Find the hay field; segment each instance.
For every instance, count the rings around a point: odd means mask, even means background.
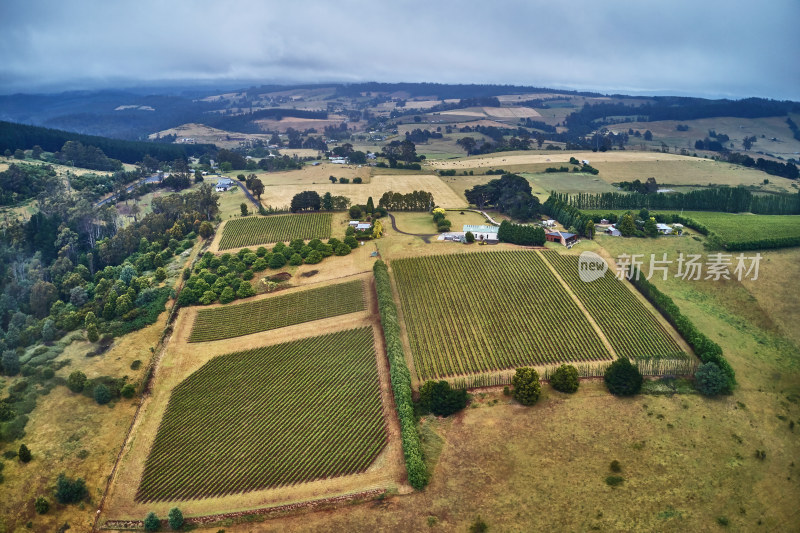
[[[603,153],[587,151],[583,152],[548,151],[529,151],[527,152],[504,152],[493,155],[485,155],[473,156],[453,161],[441,161],[433,162],[429,165],[435,169],[463,169],[493,167],[501,167],[505,165],[517,165],[551,163],[568,163],[570,157],[589,160],[592,166],[597,166],[596,163],[611,162],[646,161],[699,160],[684,156],[652,152],[612,151]]]
[[[505,118],[528,118],[539,117],[542,115],[533,108],[521,106],[516,106],[512,107],[483,107],[483,111],[489,116]]]
[[[322,195],[329,191],[334,195],[339,195],[347,197],[355,204],[365,204],[370,196],[377,205],[380,198],[386,191],[392,191],[405,193],[417,190],[424,190],[432,193],[437,205],[447,208],[456,208],[466,206],[465,200],[461,198],[437,176],[416,174],[398,175],[376,175],[372,177],[369,183],[355,184],[333,184],[329,181],[325,183],[310,183],[281,184],[277,185],[265,183],[265,191],[262,197],[262,204],[277,207],[289,205],[293,196],[305,190],[313,190]]]
[[[327,126],[337,126],[346,120],[346,117],[342,115],[336,115],[330,114],[327,119],[316,119],[293,117],[284,117],[280,120],[266,119],[253,121],[265,130],[285,132],[289,128],[293,128],[301,131],[306,129],[315,128],[320,132]]]
[[[231,132],[211,127],[203,124],[191,123],[181,125],[154,133],[148,136],[149,139],[154,139],[158,136],[175,135],[179,138],[194,138],[197,143],[209,143],[218,145],[219,147],[228,149],[238,147],[241,139],[256,140],[260,140],[267,143],[272,135],[266,134],[250,134],[235,132]]]

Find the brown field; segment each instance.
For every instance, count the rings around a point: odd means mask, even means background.
[[[331,174],[339,176],[334,169],[327,167],[321,171],[326,176],[326,182],[308,183],[307,178],[299,183],[277,185],[270,182],[265,182],[265,191],[262,197],[262,204],[281,207],[289,205],[294,195],[305,190],[315,190],[321,195],[327,192],[347,197],[355,204],[365,204],[370,196],[377,205],[381,196],[387,191],[408,192],[415,190],[431,191],[437,204],[443,207],[450,208],[462,207],[466,205],[464,200],[460,198],[436,176],[417,174],[373,175],[368,183],[356,184],[333,184],[327,180],[327,176]],[[341,165],[330,165],[335,168]]]
[[[337,126],[346,120],[345,116],[329,114],[328,119],[314,119],[294,117],[285,117],[280,120],[266,119],[253,121],[265,130],[285,132],[289,128],[293,128],[299,130],[303,130],[311,128],[315,128],[320,132],[327,126]]]
[[[541,115],[538,111],[529,107],[520,106],[516,107],[483,107],[483,111],[489,116],[505,118],[529,118],[540,117]]]
[[[234,132],[230,132],[212,127],[202,124],[189,123],[162,131],[149,135],[149,139],[154,139],[158,135],[162,136],[169,135],[175,135],[179,138],[194,138],[197,143],[210,143],[217,144],[220,148],[224,148],[228,149],[238,147],[241,140],[260,140],[267,143],[272,135],[268,134],[249,134]]]
[[[151,510],[165,516],[175,502],[139,504],[133,501],[145,460],[173,388],[209,360],[218,355],[290,341],[300,338],[369,325],[374,329],[383,403],[390,437],[386,448],[365,473],[337,478],[298,484],[292,486],[198,500],[186,501],[179,503],[184,515],[205,515],[270,507],[382,488],[408,492],[402,481],[404,476],[402,452],[399,437],[399,427],[394,412],[388,375],[388,364],[383,347],[376,300],[370,296],[367,311],[331,318],[232,339],[190,345],[188,341],[197,308],[181,309],[172,335],[154,377],[152,395],[146,396],[130,438],[125,445],[121,464],[113,481],[107,502],[99,521],[139,519]],[[367,281],[372,277],[369,272],[359,276]]]

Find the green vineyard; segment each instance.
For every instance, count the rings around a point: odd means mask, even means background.
[[[175,387],[146,462],[136,497],[139,502],[197,499],[289,485],[365,471],[384,448],[387,438],[383,413],[372,328],[362,328],[216,357],[208,362]]]
[[[230,220],[225,224],[219,246],[219,251],[228,249],[282,242],[288,242],[294,239],[310,240],[315,238],[324,239],[330,238],[331,234],[332,213],[314,213],[312,214],[267,216],[268,217],[250,217]]]
[[[588,283],[581,280],[579,274],[579,257],[574,255],[564,255],[554,251],[544,251],[543,255],[565,281],[595,321],[618,355],[633,358],[674,358],[681,359],[687,356],[654,315],[621,281],[616,278],[612,270],[606,271],[604,277]]]
[[[279,295],[251,302],[199,310],[187,342],[203,342],[231,338],[326,318],[366,310],[366,304],[364,282],[359,280]]]
[[[412,258],[396,260],[391,264],[397,285],[415,367],[420,380],[484,373],[523,366],[612,360],[611,356],[584,314],[537,252],[488,252]]]

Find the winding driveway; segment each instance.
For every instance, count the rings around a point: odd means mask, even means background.
[[[397,227],[395,218],[393,214],[387,213],[391,221],[393,230],[401,234],[415,236],[422,238],[424,242],[429,243],[432,237],[437,237],[439,234],[417,234],[405,232],[401,230]]]

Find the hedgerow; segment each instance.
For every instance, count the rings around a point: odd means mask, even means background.
[[[392,296],[391,284],[387,266],[381,259],[375,263],[373,270],[375,278],[381,320],[390,367],[390,377],[401,428],[402,442],[409,482],[417,490],[424,488],[428,481],[428,477],[417,430],[412,397],[410,372],[406,363],[402,344],[396,306]]]
[[[724,356],[721,347],[697,329],[688,317],[684,316],[672,299],[664,294],[651,283],[639,272],[634,269],[631,278],[633,284],[662,314],[676,329],[692,348],[703,363],[713,362],[726,374],[728,381],[727,386],[720,392],[729,392],[736,386],[735,371]]]

